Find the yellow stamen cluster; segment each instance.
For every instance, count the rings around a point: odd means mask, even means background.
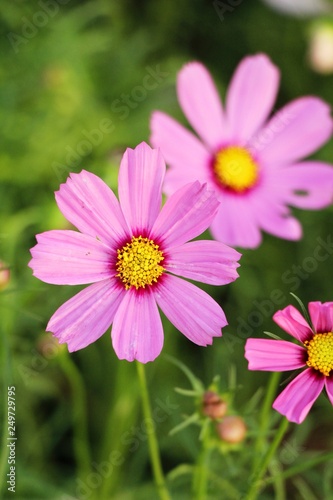
[[[218,181],[225,187],[240,193],[254,186],[258,179],[258,167],[251,155],[245,148],[237,146],[230,146],[220,150],[215,157],[214,167],[213,165],[215,175]]]
[[[159,245],[155,244],[153,240],[141,236],[135,237],[133,236],[130,242],[117,251],[117,259],[116,268],[118,273],[117,275],[128,290],[133,285],[136,289],[143,288],[147,285],[152,285],[163,274],[164,268],[159,264],[164,259],[163,254],[159,249]]]
[[[330,372],[333,368],[333,332],[329,332],[327,333],[319,333],[315,334],[312,340],[304,342],[308,355],[308,359],[306,363],[308,366],[320,371],[324,376],[329,376]]]

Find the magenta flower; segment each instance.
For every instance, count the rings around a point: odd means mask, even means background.
[[[222,107],[217,91],[210,75],[202,64],[195,62],[185,65],[178,75],[177,90],[180,105],[189,122],[198,135],[200,139],[167,115],[157,111],[153,113],[151,123],[152,134],[151,142],[154,147],[160,147],[165,160],[171,167],[166,174],[165,191],[167,196],[186,183],[195,180],[207,183],[216,193],[221,203],[210,229],[214,238],[232,246],[255,248],[261,244],[261,229],[280,238],[296,240],[301,238],[302,230],[299,221],[290,215],[289,205],[304,209],[320,209],[333,202],[333,169],[324,163],[312,160],[305,162],[300,160],[313,152],[330,138],[332,131],[332,123],[329,106],[317,97],[304,97],[296,99],[268,120],[277,94],[279,82],[279,71],[264,54],[244,58],[236,70],[226,95],[226,109]]]
[[[275,313],[273,320],[289,334],[304,345],[298,345],[282,340],[260,339],[248,339],[245,348],[245,357],[249,361],[249,370],[278,371],[287,371],[305,367],[307,368],[294,378],[275,400],[273,408],[285,416],[292,422],[301,423],[306,417],[313,404],[325,386],[330,401],[333,406],[333,302],[322,303],[318,302],[311,302],[308,307],[313,326],[313,330],[295,307],[289,306]]]
[[[69,230],[53,230],[37,235],[37,246],[31,249],[32,259],[29,264],[35,276],[47,283],[62,285],[93,284],[81,291],[58,309],[48,323],[47,330],[53,333],[61,343],[67,343],[69,351],[81,349],[98,339],[112,325],[112,343],[118,358],[130,361],[136,359],[143,363],[154,360],[160,353],[163,345],[163,328],[157,305],[177,328],[194,343],[204,346],[212,343],[213,337],[221,335],[221,328],[227,324],[223,310],[209,295],[190,283],[172,274],[220,286],[233,281],[238,277],[237,270],[240,254],[228,246],[212,241],[188,241],[202,233],[209,225],[217,210],[218,202],[214,194],[198,182],[188,184],[174,194],[160,211],[162,197],[161,188],[165,173],[165,164],[159,151],[153,150],[143,142],[133,150],[128,148],[122,159],[119,174],[119,203],[114,194],[100,178],[86,171],[72,175],[56,194],[56,200],[62,213],[80,232]]]

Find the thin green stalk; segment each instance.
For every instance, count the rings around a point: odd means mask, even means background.
[[[274,455],[277,449],[287,430],[289,422],[286,418],[283,418],[279,427],[271,444],[263,458],[256,469],[253,475],[253,480],[251,481],[250,488],[246,497],[246,500],[256,500],[261,489],[264,483],[262,480],[264,475],[266,472],[270,462]]]
[[[85,387],[80,373],[72,359],[65,350],[59,355],[59,361],[62,368],[66,375],[71,387],[73,415],[73,444],[75,457],[78,470],[78,475],[83,482],[85,482],[88,475],[91,471],[91,460],[88,434],[87,411],[87,404]]]
[[[264,480],[263,484],[265,486],[274,482],[276,478],[285,480],[297,474],[299,474],[310,468],[313,468],[321,463],[328,461],[333,461],[333,452],[327,452],[329,453],[322,454],[318,456],[308,460],[306,462],[302,462],[282,472],[275,475]]]
[[[152,426],[152,430],[148,434],[148,441],[151,463],[155,481],[160,499],[163,500],[172,500],[167,489],[161,463],[159,447],[154,426]],[[146,420],[152,422],[153,420],[148,390],[144,364],[137,362],[136,364],[137,368],[140,388],[141,392],[143,413]]]
[[[280,377],[280,372],[273,372],[270,377],[267,389],[265,394],[265,398],[262,406],[259,425],[259,429],[256,441],[254,447],[254,456],[252,473],[256,469],[260,460],[261,455],[263,451],[265,443],[270,422],[270,418],[271,408],[276,392],[279,383]]]
[[[121,458],[117,464],[112,464],[113,468],[113,472],[106,474],[100,487],[97,492],[97,497],[103,499],[112,498],[118,486],[122,484],[126,481],[127,470],[126,465],[127,458],[131,451],[126,446],[123,441],[132,431],[137,420],[141,409],[141,403],[136,384],[128,385],[128,380],[133,379],[133,370],[134,368],[132,363],[117,363],[113,368],[112,392],[108,400],[109,408],[102,440],[100,454],[99,458],[100,462],[113,462],[112,455],[114,451],[116,454],[121,453]],[[124,465],[121,464],[122,460]]]
[[[275,475],[275,480],[273,481],[273,485],[275,493],[275,500],[286,500],[285,482],[279,476]],[[272,465],[269,469],[270,475],[274,475],[275,471],[276,473],[276,468],[277,464],[272,463]]]
[[[209,463],[211,450],[210,443],[210,429],[209,424],[204,430],[202,441],[202,448],[198,460],[197,464],[194,470],[193,487],[193,498],[197,500],[205,500],[207,497],[207,487],[209,471]]]

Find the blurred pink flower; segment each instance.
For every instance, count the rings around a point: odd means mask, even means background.
[[[214,238],[232,246],[255,248],[261,244],[261,229],[280,238],[299,240],[302,235],[301,225],[290,213],[288,204],[304,209],[322,209],[333,202],[333,167],[316,160],[301,162],[302,158],[314,152],[330,138],[332,131],[332,123],[329,106],[319,98],[309,96],[296,99],[269,119],[279,86],[279,72],[266,55],[259,54],[242,60],[235,72],[226,95],[226,107],[224,111],[211,75],[201,63],[193,62],[185,65],[178,75],[177,90],[179,103],[190,124],[197,133],[200,139],[163,112],[154,111],[151,121],[151,142],[154,147],[159,147],[169,167],[164,188],[167,196],[186,183],[195,180],[208,183],[209,188],[214,189],[221,203],[216,216],[210,228]]]
[[[296,17],[310,17],[328,14],[333,11],[329,1],[325,0],[263,0],[265,3],[274,9],[282,13],[295,16]]]
[[[325,386],[330,401],[333,406],[333,302],[322,303],[318,302],[312,302],[308,305],[313,331],[309,325],[297,309],[291,306],[276,312],[273,319],[280,327],[303,344],[302,346],[282,340],[260,339],[248,339],[245,346],[245,357],[249,362],[249,370],[276,371],[285,371],[308,367],[294,378],[275,400],[273,408],[287,417],[288,420],[300,424],[306,417],[313,404]]]
[[[198,182],[188,184],[174,194],[161,209],[162,194],[161,188],[165,173],[165,164],[159,151],[153,150],[144,142],[133,150],[128,148],[122,159],[119,174],[119,202],[114,194],[100,178],[86,171],[72,175],[56,194],[56,200],[62,213],[80,232],[69,230],[54,230],[37,235],[38,244],[31,249],[32,259],[29,264],[36,277],[47,283],[62,285],[93,284],[81,291],[58,309],[48,323],[47,330],[53,333],[61,343],[67,343],[69,351],[81,349],[98,339],[112,325],[112,343],[118,358],[130,361],[136,359],[143,363],[154,360],[160,353],[163,345],[163,328],[157,305],[177,328],[194,343],[204,346],[212,343],[213,337],[221,335],[221,328],[227,324],[223,310],[209,295],[192,284],[172,274],[220,286],[233,281],[238,277],[237,270],[240,254],[228,246],[212,241],[187,242],[206,230],[217,210],[218,202],[214,194]]]

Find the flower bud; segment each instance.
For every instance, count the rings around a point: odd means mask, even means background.
[[[0,290],[4,289],[8,284],[10,280],[10,271],[8,267],[1,261],[0,262]]]
[[[208,391],[204,393],[203,400],[203,406],[202,410],[205,415],[214,420],[222,418],[226,414],[227,408],[227,403],[223,400],[222,400],[218,394],[212,391]]]
[[[45,333],[39,340],[37,346],[38,351],[42,354],[43,357],[50,360],[51,359],[55,358],[64,347],[62,344],[59,344],[58,339],[51,334],[49,333]]]
[[[326,24],[319,24],[313,28],[310,38],[308,57],[311,68],[315,71],[322,74],[329,74],[333,72],[333,26]]]
[[[239,443],[244,440],[245,436],[246,436],[247,428],[243,419],[238,416],[234,416],[230,415],[225,417],[221,422],[217,424],[217,431],[221,439],[231,444]]]

